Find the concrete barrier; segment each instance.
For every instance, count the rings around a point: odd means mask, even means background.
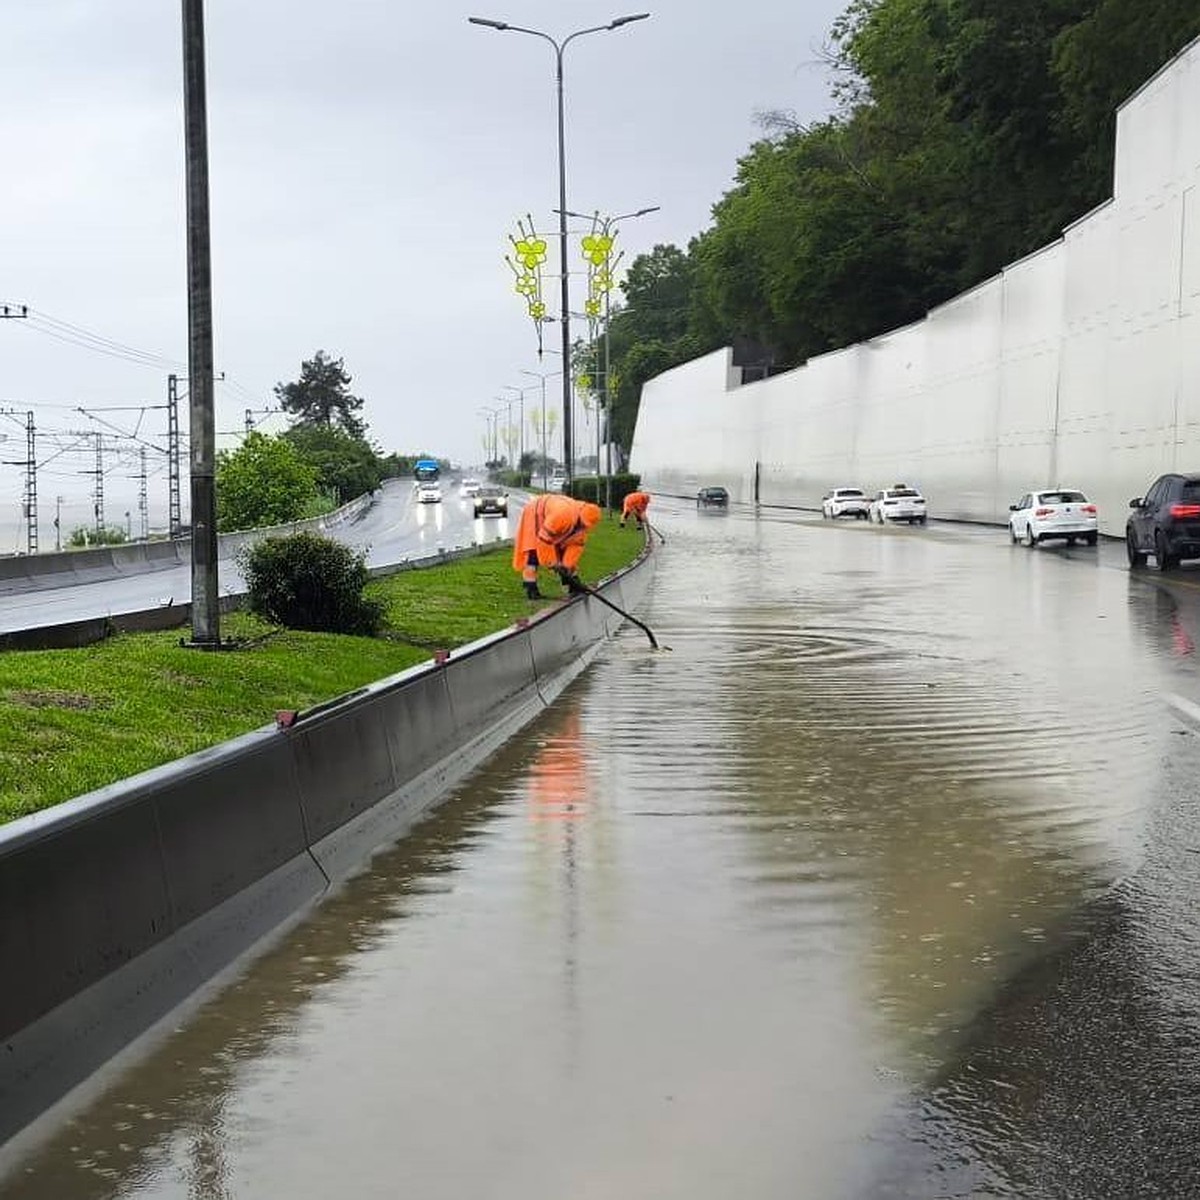
[[[0,1077],[0,1142],[11,1138],[128,1044],[361,863],[378,847],[395,839],[450,787],[546,707],[598,652],[612,627],[609,609],[582,597],[539,615],[531,621],[302,714],[289,729],[266,728],[0,828]],[[650,549],[606,588],[634,606],[649,585]]]
[[[62,586],[67,583],[102,582],[127,575],[163,569],[190,562],[190,537],[170,540],[100,547],[33,555],[17,555],[0,558],[0,596]],[[265,538],[303,531],[321,532],[339,528],[359,517],[373,502],[373,495],[364,495],[323,516],[266,528],[218,535],[218,556],[222,559],[233,558],[244,547]]]

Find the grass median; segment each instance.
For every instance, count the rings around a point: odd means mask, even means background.
[[[85,649],[0,652],[0,823],[33,812],[268,724],[277,710],[306,708],[429,659],[435,648],[455,648],[508,625],[551,601],[533,604],[524,599],[508,545],[468,558],[375,581],[367,590],[387,603],[386,629],[379,638],[278,630],[245,613],[230,614],[223,621],[223,636],[246,640],[242,649],[211,654],[180,647],[179,632],[119,635]],[[632,561],[642,546],[641,534],[606,520],[592,532],[581,565],[581,577],[593,583]],[[559,595],[556,581],[545,589]]]

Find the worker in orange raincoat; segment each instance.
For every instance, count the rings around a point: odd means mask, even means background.
[[[648,493],[641,491],[635,491],[626,495],[623,503],[622,514],[619,523],[623,528],[631,515],[635,518],[638,529],[642,529],[646,519],[646,513],[652,497]]]
[[[603,513],[597,505],[576,500],[560,494],[546,494],[537,497],[523,508],[516,533],[513,557],[513,569],[521,572],[526,596],[530,599],[541,598],[537,580],[538,566],[549,567],[557,573],[564,586],[572,595],[584,589],[576,570],[589,532],[601,519]]]

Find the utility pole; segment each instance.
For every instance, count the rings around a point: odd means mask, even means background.
[[[36,436],[34,411],[28,411],[26,421],[26,435],[27,451],[25,501],[24,506],[27,525],[27,552],[32,555],[39,552],[39,529],[37,485]]]
[[[38,527],[36,470],[37,472],[35,416],[31,409],[25,412],[26,456],[25,460],[3,460],[3,465],[18,466],[24,468],[24,484],[22,510],[27,529],[27,553],[34,554],[38,552]],[[10,408],[0,408],[0,414],[14,418],[18,415],[17,410]]]
[[[147,453],[144,446],[140,450],[140,463],[138,509],[140,522],[141,541],[147,541],[149,534],[148,493]]]
[[[192,646],[212,650],[220,647],[218,571],[215,490],[215,437],[211,262],[203,0],[182,0],[187,221],[191,518]]]
[[[174,540],[181,536],[182,529],[181,506],[181,455],[178,404],[179,399],[177,374],[169,374],[168,379],[168,517],[169,537]]]
[[[280,411],[278,408],[267,407],[262,409],[256,410],[249,408],[244,409],[244,424],[245,434],[248,435],[256,429],[255,415],[267,415],[276,413]]]
[[[93,488],[94,521],[98,542],[102,536],[105,528],[103,451],[103,435],[99,432],[90,432],[84,431],[83,436],[95,437],[95,466],[93,470],[80,473],[93,476],[94,481]]]
[[[36,501],[36,462],[33,446],[33,425],[34,415],[30,410],[27,414],[27,454],[24,511],[27,523],[27,547],[29,553],[36,553],[38,543]],[[0,320],[28,319],[28,305],[11,306],[13,305],[0,305]]]

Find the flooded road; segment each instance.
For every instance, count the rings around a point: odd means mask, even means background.
[[[707,513],[656,503],[667,541],[645,616],[671,651],[653,654],[637,631],[625,633],[547,715],[464,785],[404,842],[385,852],[149,1054],[112,1079],[92,1103],[0,1181],[2,1200],[329,1198],[627,1198],[1114,1197],[1200,1195],[1200,946],[1196,736],[1167,698],[1200,701],[1194,663],[1200,570],[1167,584],[1128,574],[1111,548],[1025,551],[999,531],[878,529],[784,514]]]

